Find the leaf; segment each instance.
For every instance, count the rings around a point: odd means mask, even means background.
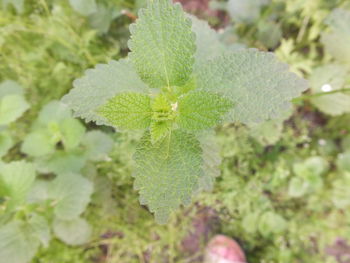
[[[105,159],[107,155],[113,148],[114,141],[106,134],[100,131],[96,130],[97,131],[91,131],[87,133],[86,134],[82,140],[82,144],[85,148],[85,154],[86,158],[93,161],[97,161]]]
[[[338,155],[336,163],[339,170],[344,171],[350,172],[350,151],[349,151],[342,153]]]
[[[192,22],[192,30],[196,36],[196,47],[195,58],[194,71],[201,67],[201,65],[223,53],[224,49],[224,45],[220,41],[219,35],[216,31],[211,28],[207,22],[199,19],[194,16],[188,15]]]
[[[227,9],[233,20],[234,20],[245,23],[251,23],[253,22],[259,17],[260,13],[261,7],[268,4],[271,0],[229,0]]]
[[[56,219],[53,224],[53,228],[56,236],[62,241],[69,245],[81,245],[89,241],[90,236],[92,231],[90,226],[86,220],[81,218],[75,218],[77,219],[69,220],[64,220]]]
[[[345,173],[343,176],[333,182],[332,199],[333,202],[336,207],[340,209],[347,209],[350,205],[350,193],[349,189],[350,185],[350,173]]]
[[[178,110],[179,114],[176,121],[180,128],[182,129],[191,131],[196,130],[201,130],[205,129],[212,128],[217,125],[230,110],[233,106],[233,103],[228,99],[220,95],[211,92],[201,91],[193,91],[184,95],[179,99],[178,104]]]
[[[74,81],[74,88],[66,95],[61,100],[68,105],[74,112],[74,116],[82,118],[87,122],[94,121],[97,125],[108,124],[105,118],[104,118],[97,113],[97,110],[111,98],[122,92],[147,92],[148,88],[140,79],[129,62],[126,60],[121,60],[117,61],[112,61],[108,64],[98,64],[95,69],[90,69],[85,72],[85,76]]]
[[[166,137],[170,132],[171,131],[172,123],[173,122],[167,121],[152,121],[150,128],[151,140],[152,144],[154,144]]]
[[[162,224],[166,223],[170,214],[181,205],[189,205],[192,195],[198,188],[199,179],[202,174],[202,152],[198,140],[192,135],[186,133],[176,129],[163,140],[156,144],[152,145],[149,131],[146,132],[140,142],[134,155],[136,163],[135,184],[134,182],[135,189],[139,190],[140,196],[140,203],[148,206],[151,212],[155,214],[155,218],[158,223]]]
[[[85,126],[78,120],[71,118],[70,118],[63,120],[60,124],[60,128],[62,135],[62,140],[64,145],[67,150],[73,149],[77,147],[81,141],[82,138],[85,133]]]
[[[12,80],[4,80],[0,85],[0,99],[7,95],[23,95],[24,92],[23,89],[20,84]]]
[[[34,165],[23,161],[10,162],[12,163],[2,164],[0,162],[0,195],[9,198],[8,205],[9,209],[13,209],[16,205],[20,204],[25,201],[25,199],[34,181],[36,176],[35,169]]]
[[[270,53],[253,50],[244,50],[240,51],[228,52],[221,56],[204,64],[197,74],[197,84],[199,89],[207,90],[209,92],[216,92],[226,96],[233,102],[234,106],[230,114],[230,120],[246,123],[253,123],[281,116],[291,108],[290,100],[300,95],[307,87],[307,82],[288,71],[287,65],[277,61],[274,55]]]
[[[22,222],[18,221],[13,221],[9,223],[0,227],[0,263],[25,263],[29,262],[35,254],[39,246],[39,241],[33,236],[29,233],[24,230]]]
[[[86,163],[86,158],[82,153],[68,152],[60,151],[56,151],[53,155],[41,160],[38,162],[39,166],[38,169],[43,173],[53,173],[57,174],[74,173],[79,173]]]
[[[153,88],[158,88],[176,86],[182,86],[190,77],[194,60],[193,56],[195,52],[195,36],[191,30],[191,22],[186,16],[179,4],[172,5],[169,0],[155,0],[149,1],[146,9],[141,9],[138,21],[130,26],[131,38],[129,45],[130,51],[129,56],[141,78],[143,80]]]
[[[221,171],[220,167],[222,160],[220,153],[220,149],[217,143],[214,132],[208,132],[210,133],[202,134],[199,138],[200,142],[203,153],[203,175],[200,179],[199,184],[201,190],[208,191],[212,191],[214,183],[216,177],[220,176]]]
[[[128,93],[122,93],[116,96],[111,99],[104,105],[99,109],[99,113],[112,125],[117,128],[124,129],[144,129],[150,126],[152,112],[151,105],[151,100],[149,96],[144,94],[127,92]]]
[[[340,65],[333,64],[329,64],[321,67],[316,68],[310,77],[310,81],[311,89],[313,94],[321,94],[326,92],[340,90],[345,87],[346,79],[349,73],[345,68]],[[327,114],[335,116],[350,112],[350,93],[344,93],[340,92],[338,93],[330,94],[326,94],[316,97],[312,98],[311,101],[318,109]]]
[[[72,117],[71,112],[71,111],[66,105],[59,101],[51,101],[43,107],[39,114],[37,122],[42,125],[46,125],[51,123],[54,122],[60,122],[64,120]]]
[[[22,95],[18,95],[14,94],[15,95],[7,95],[1,98],[0,103],[0,126],[2,125],[6,125],[16,120],[29,108],[29,104],[26,101]]]
[[[265,237],[275,233],[276,234],[282,233],[287,227],[287,223],[285,219],[281,216],[278,214],[271,211],[269,211],[260,216],[259,225],[258,227],[261,234]]]
[[[83,213],[85,209],[90,201],[91,194],[93,193],[93,185],[90,181],[78,174],[64,174],[56,177],[52,182],[49,187],[49,198],[54,200],[55,205],[54,212],[57,218],[64,220],[71,220],[76,218]]]
[[[8,150],[11,149],[14,144],[13,140],[9,133],[5,131],[1,131],[3,132],[0,132],[0,158],[7,154]]]
[[[51,237],[50,228],[47,221],[44,217],[37,214],[32,214],[28,222],[30,229],[31,234],[34,236],[39,240],[43,246],[47,248],[51,239]]]
[[[330,32],[324,33],[323,32],[321,40],[325,47],[326,51],[330,53],[333,57],[339,61],[347,63],[350,65],[350,31],[349,27],[350,21],[350,11],[338,8],[332,11],[332,12],[326,20],[326,24],[328,24],[330,28]]]
[[[48,155],[53,153],[55,149],[55,144],[53,143],[52,142],[50,134],[48,132],[39,130],[31,133],[27,134],[21,146],[21,151],[26,154],[30,156],[37,157]]]
[[[108,31],[113,20],[119,16],[121,15],[121,14],[120,10],[116,10],[115,7],[111,8],[105,6],[101,4],[97,4],[97,11],[89,16],[89,20],[90,26],[98,31],[98,33],[102,34],[106,34]]]
[[[87,16],[97,11],[97,6],[95,0],[69,0],[70,4],[75,11],[82,15]]]

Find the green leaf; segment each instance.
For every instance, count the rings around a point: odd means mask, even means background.
[[[211,133],[202,134],[199,138],[201,146],[203,153],[203,175],[200,179],[199,183],[200,187],[200,190],[208,191],[212,191],[214,183],[216,177],[220,176],[221,171],[220,167],[222,160],[220,153],[220,149],[217,143],[214,132],[209,132]]]
[[[179,4],[172,5],[169,0],[155,0],[149,1],[146,9],[142,9],[139,13],[139,18],[136,23],[130,26],[131,38],[129,45],[131,52],[129,56],[141,78],[153,88],[158,88],[176,86],[182,86],[190,77],[194,60],[193,56],[195,52],[195,36],[191,30],[191,22],[186,16]]]
[[[34,181],[36,176],[35,169],[34,165],[23,161],[18,161],[5,164],[0,164],[0,195],[9,198],[9,209],[13,208],[20,203],[24,202],[31,187]]]
[[[350,31],[349,27],[350,21],[350,11],[342,9],[335,9],[329,16],[326,21],[326,24],[328,24],[331,32],[323,33],[321,41],[322,41],[325,47],[326,51],[330,53],[333,57],[339,61],[347,63],[350,65]]]
[[[259,17],[262,6],[266,5],[271,1],[269,0],[229,0],[227,9],[233,20],[234,20],[245,23],[251,23],[255,21]]]
[[[32,235],[25,230],[22,222],[18,221],[13,221],[9,223],[0,227],[0,263],[28,263],[32,258],[35,254],[39,246],[39,241]]]
[[[18,95],[15,94],[11,95],[7,95],[1,98],[0,103],[0,125],[6,125],[16,120],[29,108],[29,104],[26,101],[22,95]]]
[[[151,140],[152,144],[154,144],[164,138],[170,133],[172,125],[172,122],[168,121],[152,121],[150,128]]]
[[[113,148],[114,141],[106,134],[100,131],[96,130],[97,131],[91,131],[87,133],[86,134],[82,140],[82,144],[85,148],[85,155],[88,160],[97,161],[101,160],[106,159],[107,155]]]
[[[179,99],[178,104],[178,111],[179,115],[176,121],[180,128],[182,129],[191,131],[196,130],[201,130],[205,129],[212,128],[217,125],[230,110],[233,106],[233,103],[228,99],[220,95],[211,92],[201,91],[193,91],[184,95]]]
[[[62,135],[62,140],[64,145],[67,150],[73,149],[77,147],[81,141],[82,138],[85,133],[85,126],[78,120],[70,118],[63,120],[60,124],[60,128]]]
[[[30,229],[31,234],[34,236],[39,240],[44,247],[48,247],[51,237],[50,228],[47,221],[44,217],[37,214],[32,214],[28,222]]]
[[[230,114],[231,116],[230,120],[246,123],[260,122],[272,118],[276,118],[282,115],[291,108],[290,100],[300,95],[307,87],[307,82],[288,71],[287,65],[277,61],[274,55],[270,53],[253,50],[243,50],[241,51],[228,52],[221,56],[204,64],[197,74],[197,82],[198,88],[212,92],[217,92],[226,96],[233,102],[234,106]]]
[[[264,236],[268,236],[271,234],[279,234],[283,232],[287,227],[287,223],[285,219],[280,215],[271,211],[268,211],[261,215],[259,222],[259,229],[260,233]]]
[[[335,116],[350,112],[350,93],[341,92],[332,94],[327,94],[321,95],[321,94],[326,92],[340,90],[345,87],[346,80],[349,73],[347,69],[340,65],[333,64],[329,64],[315,69],[310,77],[310,81],[311,89],[313,94],[319,94],[322,96],[315,97],[310,100],[318,109],[327,114]]]
[[[49,124],[53,122],[60,122],[64,120],[72,117],[71,112],[71,111],[66,105],[59,101],[51,101],[43,107],[39,114],[38,120],[37,122],[41,125],[45,125]]]
[[[39,161],[39,165],[38,169],[41,171],[39,172],[48,173],[62,174],[67,173],[79,173],[86,163],[86,159],[84,155],[81,153],[68,152],[60,151],[56,151],[53,155],[48,158]]]
[[[121,60],[117,61],[112,61],[108,64],[103,64],[97,65],[95,69],[90,69],[85,72],[85,76],[74,81],[74,88],[66,95],[61,100],[68,105],[74,112],[74,116],[82,118],[87,122],[94,121],[97,125],[108,124],[107,120],[98,114],[97,110],[111,98],[122,92],[147,92],[148,88],[140,79],[130,63],[126,60]]]
[[[82,15],[87,16],[97,11],[97,6],[95,0],[69,0],[70,4],[75,11]]]
[[[40,130],[30,133],[25,137],[23,142],[21,146],[21,151],[26,154],[30,156],[37,157],[48,155],[53,153],[55,149],[55,145],[52,141],[51,139],[51,135],[47,132],[43,130]]]
[[[151,100],[149,96],[144,94],[128,92],[129,93],[122,93],[116,96],[111,99],[104,105],[99,109],[99,113],[112,125],[117,128],[124,129],[144,129],[150,126],[152,112],[151,105]]]
[[[179,130],[175,130],[160,142],[153,145],[151,142],[150,133],[146,132],[138,146],[134,158],[136,162],[135,184],[134,182],[135,189],[139,190],[140,196],[140,203],[148,206],[151,212],[155,214],[155,218],[158,223],[162,224],[166,223],[171,212],[177,209],[181,204],[188,205],[194,192],[198,189],[199,179],[202,174],[202,152],[198,140],[192,135],[186,133]]]
[[[349,207],[350,207],[350,193],[349,189],[350,185],[350,173],[346,173],[338,179],[333,182],[332,199],[333,202],[336,207],[340,209],[345,209]]]
[[[220,42],[220,38],[218,33],[210,27],[207,21],[200,20],[194,16],[190,15],[190,18],[192,22],[192,30],[196,36],[196,48],[195,57],[194,72],[199,68],[205,63],[209,60],[214,58],[223,53],[224,49],[224,45]]]
[[[23,95],[24,92],[23,89],[20,84],[12,80],[4,80],[0,85],[0,99],[7,95]]]
[[[336,163],[339,170],[345,171],[350,172],[350,149],[348,152],[342,153],[338,155]]]
[[[52,182],[49,187],[49,198],[54,200],[55,207],[54,212],[57,218],[64,220],[71,220],[76,218],[83,213],[86,207],[90,201],[91,194],[93,193],[93,184],[88,180],[80,175],[76,174],[64,174],[56,177]]]
[[[1,131],[3,132],[0,132],[0,158],[7,154],[8,151],[14,144],[13,140],[9,133],[5,131]]]
[[[20,13],[23,12],[24,6],[24,0],[3,0],[2,3],[2,5],[6,7],[7,5],[12,4],[13,6],[16,10],[16,11]]]
[[[89,241],[90,236],[92,231],[90,226],[86,220],[81,218],[75,218],[77,219],[69,220],[64,220],[56,219],[53,224],[53,227],[55,235],[62,241],[69,245],[81,245]]]

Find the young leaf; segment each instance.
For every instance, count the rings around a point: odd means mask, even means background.
[[[179,114],[177,120],[177,122],[180,128],[191,131],[194,130],[201,130],[211,128],[218,124],[222,119],[227,112],[233,107],[233,103],[228,99],[220,95],[211,92],[201,91],[193,91],[184,95],[179,99],[178,104],[178,110]]]
[[[76,148],[79,144],[82,138],[82,137],[85,133],[85,126],[78,120],[71,118],[69,118],[62,121],[59,126],[62,134],[62,139],[65,149],[69,150],[72,149]]]
[[[6,164],[0,164],[0,195],[9,198],[9,205],[8,205],[11,210],[14,206],[24,201],[36,177],[34,165],[27,163],[23,161],[17,161],[19,162],[14,162]]]
[[[198,88],[212,92],[217,92],[227,96],[235,104],[230,114],[233,121],[239,121],[245,123],[259,122],[280,116],[286,111],[291,108],[290,100],[298,96],[307,88],[307,82],[299,78],[294,74],[288,71],[287,65],[277,61],[273,54],[254,50],[244,50],[240,51],[228,52],[221,56],[203,65],[197,75],[197,82]]]
[[[93,121],[100,125],[104,124],[108,125],[108,121],[97,113],[97,110],[111,98],[122,92],[147,92],[148,88],[140,79],[133,67],[127,60],[120,60],[118,61],[112,61],[108,64],[103,64],[97,65],[95,69],[90,69],[85,72],[85,76],[74,81],[74,87],[68,94],[63,97],[62,101],[68,105],[74,112],[74,116],[83,118],[87,122]]]
[[[86,163],[86,159],[84,155],[80,153],[60,151],[56,151],[53,155],[39,161],[38,164],[38,168],[40,172],[47,173],[64,174],[67,173],[79,173]]]
[[[151,100],[149,96],[144,94],[127,92],[129,93],[122,93],[116,96],[111,99],[104,105],[99,109],[99,113],[112,125],[117,128],[126,129],[144,129],[150,126],[152,112],[151,105]]]
[[[54,200],[55,206],[54,212],[57,217],[63,220],[71,220],[78,217],[85,209],[90,201],[90,197],[93,191],[93,186],[91,182],[85,178],[80,175],[76,174],[66,174],[64,175],[60,175],[56,177],[49,187],[49,197]]]
[[[48,247],[51,237],[50,228],[47,221],[44,217],[37,214],[32,214],[28,222],[30,228],[30,232],[41,242],[44,247]]]
[[[159,141],[165,137],[170,133],[172,125],[172,122],[168,121],[152,121],[150,128],[151,140],[152,144],[154,144]]]
[[[53,226],[54,232],[57,237],[64,242],[69,245],[81,245],[87,242],[89,239],[92,231],[90,226],[86,220],[81,218],[76,218],[72,220],[64,220],[56,219],[53,224]]]
[[[139,18],[136,23],[130,26],[131,38],[129,45],[131,52],[129,56],[141,78],[153,88],[180,86],[186,83],[191,74],[194,61],[193,56],[195,52],[195,37],[191,30],[191,22],[185,15],[180,5],[176,4],[171,4],[169,0],[154,0],[148,2],[148,7],[139,11]]]
[[[44,156],[53,153],[55,149],[55,144],[52,142],[50,134],[46,131],[42,130],[39,130],[34,132],[27,134],[21,146],[21,151],[26,154],[30,156],[37,157]]]
[[[192,194],[197,190],[199,179],[202,173],[202,152],[198,140],[192,135],[186,133],[176,129],[160,142],[154,145],[151,142],[150,133],[146,132],[138,146],[137,150],[134,156],[137,166],[135,177],[135,188],[139,191],[141,204],[148,206],[151,212],[155,213],[155,218],[158,223],[165,224],[170,214],[182,204],[186,205],[190,203]]]

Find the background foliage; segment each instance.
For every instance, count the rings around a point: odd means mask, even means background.
[[[2,160],[0,167],[0,262],[119,262],[201,262],[201,253],[208,238],[219,232],[236,238],[247,252],[249,262],[348,262],[350,251],[350,194],[350,114],[350,67],[350,7],[347,1],[309,0],[285,1],[281,0],[239,1],[182,1],[185,9],[209,21],[220,33],[222,43],[232,49],[251,47],[274,51],[280,60],[288,63],[293,71],[309,80],[310,90],[294,101],[294,110],[277,120],[258,125],[229,125],[217,128],[217,137],[224,162],[212,192],[201,194],[190,207],[182,208],[165,227],[157,225],[152,216],[145,208],[139,206],[137,194],[132,188],[132,153],[141,134],[115,133],[107,127],[84,126],[81,121],[72,118],[70,111],[58,101],[72,86],[71,82],[97,63],[124,57],[127,53],[128,25],[135,20],[139,8],[144,5],[144,1],[124,0],[57,1],[53,0],[2,0],[0,14],[0,153]]]

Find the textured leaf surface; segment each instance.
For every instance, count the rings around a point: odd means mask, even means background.
[[[68,94],[63,97],[62,101],[68,105],[74,112],[74,116],[82,118],[88,122],[93,121],[100,125],[109,123],[105,119],[97,113],[98,108],[107,102],[107,100],[122,92],[147,92],[148,88],[140,79],[130,63],[126,60],[121,60],[117,61],[112,61],[108,64],[98,64],[95,69],[90,69],[85,72],[85,76],[74,81],[74,87]]]
[[[160,122],[153,121],[151,124],[150,128],[151,140],[152,144],[153,144],[159,141],[165,137],[169,134],[171,129],[172,123],[168,121],[158,121]]]
[[[75,218],[77,219],[69,220],[62,220],[56,219],[54,222],[53,227],[55,235],[61,240],[67,244],[72,245],[81,245],[85,243],[89,240],[91,233],[91,228],[87,221],[85,219],[79,218]]]
[[[151,100],[149,96],[145,94],[135,93],[127,92],[129,93],[123,93],[116,96],[111,99],[104,105],[99,109],[99,113],[112,125],[117,128],[124,129],[144,129],[150,126],[152,112],[151,105]]]
[[[6,164],[0,164],[0,194],[9,198],[9,207],[11,208],[15,205],[24,201],[28,192],[34,181],[36,176],[35,171],[34,165],[23,161],[17,161],[19,162],[14,162]]]
[[[24,230],[21,222],[17,221],[12,221],[11,223],[4,225],[0,227],[0,263],[28,263],[35,254],[39,245],[39,241],[34,237],[28,233]]]
[[[139,191],[141,204],[148,206],[151,212],[155,214],[156,221],[162,224],[166,223],[170,213],[176,209],[182,204],[186,205],[190,203],[193,192],[197,190],[199,179],[202,173],[202,151],[199,143],[194,136],[188,134],[178,130],[175,130],[162,141],[152,146],[149,132],[147,132],[142,139],[134,156],[137,166],[135,177],[135,188]]]
[[[178,109],[179,115],[177,121],[180,128],[187,130],[201,130],[211,128],[218,124],[222,119],[227,112],[233,107],[233,103],[228,99],[220,95],[211,92],[201,91],[193,91],[186,94],[178,100]]]
[[[211,28],[207,22],[199,19],[191,15],[190,18],[192,22],[192,30],[196,36],[196,49],[195,58],[194,71],[196,71],[202,64],[207,62],[210,59],[212,59],[224,52],[224,45],[220,42],[219,35],[216,31]]]
[[[335,9],[330,15],[325,22],[330,26],[330,32],[324,33],[322,35],[322,41],[324,45],[326,50],[335,58],[340,61],[350,64],[350,26],[349,28],[350,22],[350,11],[342,9]]]
[[[76,174],[67,174],[65,175],[59,175],[51,184],[49,188],[49,197],[54,200],[56,205],[54,211],[57,217],[63,220],[71,220],[79,216],[83,212],[90,201],[90,197],[93,191],[93,186],[91,182],[85,178],[80,175]]]
[[[307,82],[288,71],[287,65],[277,61],[273,54],[254,50],[245,50],[241,51],[228,52],[204,65],[199,71],[197,77],[198,88],[213,92],[217,92],[227,96],[234,104],[230,119],[234,121],[239,121],[245,123],[260,122],[267,119],[276,118],[291,108],[290,100],[300,95],[307,87]]]
[[[147,8],[143,9],[139,12],[139,18],[136,23],[130,26],[130,30],[132,35],[128,45],[131,50],[129,54],[130,58],[142,79],[152,87],[156,88],[167,86],[181,86],[189,79],[194,61],[193,56],[195,52],[195,37],[191,30],[191,22],[185,15],[179,4],[173,5],[167,0],[154,0],[148,2]]]
[[[222,160],[220,153],[220,149],[217,143],[214,131],[209,133],[203,134],[199,137],[200,142],[203,153],[203,175],[200,179],[200,189],[206,191],[212,191],[214,183],[216,177],[220,176],[221,171],[220,167]]]
[[[325,93],[325,91],[332,91],[339,90],[345,87],[346,79],[349,73],[345,68],[339,65],[329,64],[316,69],[315,69],[313,73],[310,78],[311,89],[314,94]],[[327,114],[334,115],[339,115],[350,112],[350,92],[346,93],[338,92],[340,93],[329,94],[317,97],[311,99],[311,101],[318,109]]]

